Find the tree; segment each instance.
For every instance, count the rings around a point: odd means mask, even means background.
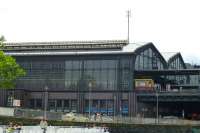
[[[3,54],[5,53],[1,50],[0,51],[0,89],[10,89],[14,87],[15,83],[15,81],[18,77],[23,76],[25,75],[25,71],[17,64],[15,59],[13,57]],[[3,43],[5,40],[4,36],[0,37],[0,45],[1,49],[4,47]]]

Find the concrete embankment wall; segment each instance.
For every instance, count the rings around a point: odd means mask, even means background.
[[[14,108],[10,108],[0,107],[0,116],[14,116],[14,113],[15,109]]]
[[[165,125],[138,125],[124,126],[120,126],[120,127],[116,125],[116,127],[111,127],[110,133],[200,133],[200,126],[188,126],[190,125],[186,126],[187,125],[181,126]]]

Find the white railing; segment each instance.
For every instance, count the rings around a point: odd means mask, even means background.
[[[98,127],[89,128],[79,127],[67,127],[51,126],[47,127],[46,132],[42,131],[44,130],[39,127],[41,126],[22,126],[22,128],[19,133],[105,133],[109,133],[106,128]],[[0,133],[7,133],[6,128],[7,127],[0,127]],[[10,132],[13,133],[17,133],[19,132],[12,131],[14,132]]]

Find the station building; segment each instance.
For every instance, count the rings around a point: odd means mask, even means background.
[[[190,117],[192,113],[200,113],[200,109],[195,108],[200,103],[199,82],[199,69],[187,68],[185,63],[180,53],[160,53],[153,43],[129,43],[125,40],[102,40],[98,41],[79,41],[57,42],[33,42],[11,43],[5,43],[4,52],[8,55],[13,56],[16,60],[26,71],[26,76],[17,79],[15,88],[8,90],[1,90],[0,97],[0,106],[12,106],[13,99],[20,99],[22,108],[43,109],[46,101],[50,111],[63,112],[73,112],[85,114],[98,112],[108,115],[117,115],[134,116],[140,114],[146,117],[154,117],[156,114],[156,103],[159,102],[159,114],[163,116],[171,114],[180,116],[183,109],[186,113],[186,117]],[[195,80],[195,84],[191,81]]]

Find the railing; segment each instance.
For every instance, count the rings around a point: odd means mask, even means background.
[[[50,120],[60,120],[76,122],[80,122],[103,123],[113,123],[136,124],[160,124],[179,125],[200,125],[200,121],[196,121],[192,120],[181,119],[177,117],[173,117],[161,118],[158,119],[158,121],[157,123],[156,118],[146,118],[142,116],[133,117],[123,116],[110,116],[102,115],[98,114],[98,115],[91,114],[91,117],[89,117],[88,113],[87,115],[75,113],[69,113],[55,112],[51,112],[47,111],[47,119]],[[42,119],[44,118],[44,112],[43,110],[39,110],[23,109],[15,108],[14,111],[14,117],[23,118]],[[10,111],[6,111],[6,112],[4,112],[4,116],[6,116],[6,114],[5,113]],[[13,108],[7,108],[7,110],[9,109],[13,110]],[[10,114],[7,115],[10,116]]]
[[[73,113],[69,113],[55,112],[51,112],[47,111],[47,119],[50,120],[60,120],[78,122],[82,122],[101,123],[113,123],[136,124],[160,124],[179,125],[200,125],[200,121],[196,121],[181,119],[177,117],[163,118],[159,118],[157,123],[156,118],[147,118],[140,116],[135,117],[123,116],[115,116],[97,115],[92,114],[90,118],[88,114],[84,115],[84,114]],[[44,115],[44,111],[40,110],[21,109],[15,109],[15,114],[14,112],[15,117],[30,118],[30,117],[34,119],[42,119]]]
[[[84,127],[72,127],[62,126],[64,127],[60,126],[48,126],[45,130],[45,131],[39,126],[22,126],[20,130],[18,130],[18,131],[14,129],[9,131],[8,132],[8,128],[7,126],[3,126],[1,127],[0,125],[0,133],[109,133],[109,129],[108,131],[107,128],[103,127],[94,127],[90,128]]]

